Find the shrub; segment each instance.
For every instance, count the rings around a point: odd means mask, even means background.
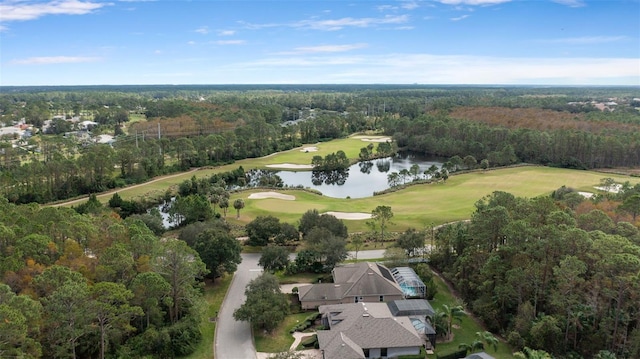
[[[458,359],[463,358],[465,357],[467,353],[467,349],[465,348],[466,349],[461,349],[454,352],[449,353],[445,354],[436,354],[436,358],[439,359]]]
[[[307,338],[301,341],[300,346],[302,346],[304,348],[315,348],[318,344],[317,334],[316,336],[314,333],[314,335]]]

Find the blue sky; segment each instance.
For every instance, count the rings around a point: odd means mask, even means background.
[[[417,0],[397,1],[333,0],[227,1],[111,0],[0,0],[0,85],[197,84],[516,84],[571,85],[640,85],[640,0]]]

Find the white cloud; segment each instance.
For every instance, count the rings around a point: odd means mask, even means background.
[[[293,50],[294,51],[279,53],[280,55],[301,54],[306,54],[329,53],[334,53],[345,52],[368,47],[368,45],[364,43],[357,43],[359,44],[335,45],[325,45],[302,47],[298,47]]]
[[[242,25],[248,29],[255,30],[260,30],[260,29],[276,27],[285,26],[284,24],[272,23],[258,24],[250,23],[243,21],[238,21],[238,24]]]
[[[197,33],[199,33],[205,35],[209,33],[209,30],[207,26],[202,26],[194,31]]]
[[[580,0],[551,0],[559,4],[564,5],[571,7],[581,7],[585,6],[585,5],[584,1]]]
[[[547,43],[567,44],[578,45],[586,45],[607,43],[616,42],[622,41],[628,38],[625,36],[583,36],[585,37],[564,38],[539,40],[540,42]]]
[[[7,2],[0,4],[0,21],[20,21],[33,20],[48,15],[82,15],[91,13],[96,10],[111,4],[107,2],[98,2],[74,0],[56,0],[45,2],[23,1]]]
[[[406,0],[408,1],[403,1],[401,7],[404,9],[409,10],[413,10],[420,7],[418,3],[416,1],[410,0]]]
[[[26,65],[43,65],[54,64],[75,63],[79,63],[94,62],[100,60],[100,58],[94,57],[84,57],[62,56],[52,56],[50,57],[34,57],[12,61],[13,64]]]
[[[337,19],[329,19],[323,20],[312,18],[314,19],[303,20],[292,23],[275,23],[255,24],[243,22],[238,22],[242,25],[249,29],[256,30],[267,28],[280,27],[290,27],[300,29],[306,29],[326,31],[335,31],[350,27],[366,28],[389,24],[402,24],[409,21],[409,16],[405,15],[387,15],[383,17],[355,18],[349,17]]]
[[[237,32],[233,30],[220,30],[219,32],[218,30],[218,35],[221,36],[231,36],[235,34]]]
[[[380,5],[376,7],[377,10],[381,12],[387,11],[396,10],[399,8],[396,6],[388,5],[388,4],[386,5]]]
[[[467,18],[471,15],[465,14],[467,15],[458,16],[460,17],[451,18],[450,20],[455,21],[459,21]]]
[[[512,1],[513,0],[436,0],[441,3],[451,5],[459,5],[463,4],[468,5],[495,5]]]
[[[219,45],[239,45],[244,44],[247,42],[244,40],[217,40],[219,41],[215,41],[212,43]]]
[[[321,20],[304,20],[293,24],[290,26],[297,28],[306,28],[316,30],[333,31],[342,29],[348,27],[358,27],[363,28],[387,24],[399,24],[406,23],[410,18],[406,15],[402,15],[394,16],[388,15],[380,18],[356,18],[348,17],[339,19]]]
[[[291,56],[273,57],[246,63],[239,63],[227,66],[224,71],[230,75],[242,76],[250,72],[253,77],[253,82],[268,83],[277,81],[284,70],[290,76],[298,71],[304,78],[292,82],[315,83],[387,83],[458,84],[510,84],[585,85],[639,85],[640,72],[637,59],[627,58],[508,58],[456,55],[441,55],[396,53],[376,56]]]
[[[187,44],[190,45],[194,45],[197,43],[194,41],[188,41]]]

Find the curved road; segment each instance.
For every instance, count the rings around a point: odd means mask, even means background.
[[[250,325],[248,322],[244,322],[236,321],[233,317],[233,312],[245,301],[245,297],[244,293],[246,285],[253,279],[261,275],[262,269],[258,264],[261,253],[241,253],[242,261],[238,266],[219,312],[216,326],[214,342],[214,357],[222,359],[254,359],[257,357]],[[383,257],[384,250],[366,250],[358,252],[358,259],[374,259]],[[354,257],[356,252],[349,252],[350,257]]]

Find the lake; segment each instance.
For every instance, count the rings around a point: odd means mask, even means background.
[[[382,191],[390,187],[387,176],[393,172],[399,172],[404,169],[410,169],[415,163],[419,166],[421,174],[434,164],[439,169],[447,159],[436,157],[430,157],[402,151],[395,156],[354,164],[343,174],[333,173],[328,176],[319,172],[282,170],[276,173],[283,181],[285,185],[290,187],[301,186],[311,188],[319,191],[325,196],[337,198],[360,198],[372,196],[374,192]],[[408,184],[412,179],[407,179]]]

